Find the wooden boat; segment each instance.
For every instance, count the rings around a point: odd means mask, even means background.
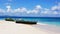
[[[7,18],[4,20],[9,21],[13,21],[15,20],[11,18]]]
[[[27,24],[37,24],[37,22],[31,21],[27,21],[21,20],[17,20],[16,23],[20,23]]]

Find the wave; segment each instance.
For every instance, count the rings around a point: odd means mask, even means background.
[[[43,25],[47,25],[49,24],[45,24],[43,23],[39,22],[37,24]]]

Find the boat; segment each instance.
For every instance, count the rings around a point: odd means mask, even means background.
[[[17,20],[16,23],[28,24],[37,24],[37,22],[33,21],[27,21],[21,20]]]

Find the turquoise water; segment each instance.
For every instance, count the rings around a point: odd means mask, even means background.
[[[35,22],[40,23],[52,25],[60,26],[60,17],[56,18],[58,17],[23,17],[21,18],[12,18],[15,19],[22,19],[28,21],[37,21]],[[6,18],[0,18],[0,20],[4,20]]]
[[[20,18],[22,19],[32,21],[37,21],[38,23],[47,24],[51,25],[60,26],[60,18],[58,18],[50,17],[52,18],[48,17],[50,18],[46,17],[42,17],[38,18]]]

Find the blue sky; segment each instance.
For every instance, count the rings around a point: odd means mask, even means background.
[[[60,0],[0,0],[0,16],[8,15],[9,16],[20,16],[23,17],[21,16],[32,17],[60,17],[60,9],[59,11],[60,7]]]

